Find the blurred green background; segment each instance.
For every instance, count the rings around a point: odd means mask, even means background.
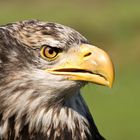
[[[17,1],[11,0],[0,0],[0,24],[3,24],[11,22],[20,21],[26,19],[39,19],[45,21],[51,21],[60,23],[71,27],[77,30],[87,38],[88,38],[91,43],[107,51],[110,55],[115,65],[116,77],[114,85],[112,89],[109,89],[105,87],[94,85],[89,85],[82,89],[83,95],[86,100],[93,115],[97,126],[101,133],[105,136],[107,140],[140,140],[140,75],[140,9],[140,1],[138,0],[94,0],[26,0],[22,1],[18,0]]]

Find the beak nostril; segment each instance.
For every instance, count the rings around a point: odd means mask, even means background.
[[[85,57],[89,56],[93,53],[89,52],[85,54],[84,57]]]

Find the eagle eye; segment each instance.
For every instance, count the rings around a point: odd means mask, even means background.
[[[59,50],[58,48],[49,46],[42,46],[40,53],[43,58],[49,60],[49,61],[53,60],[58,56]]]

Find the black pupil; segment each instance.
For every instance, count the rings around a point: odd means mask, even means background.
[[[50,53],[48,54],[53,54],[54,52],[54,50],[50,48],[49,48],[48,52]]]

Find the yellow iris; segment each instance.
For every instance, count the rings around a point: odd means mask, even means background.
[[[54,60],[57,56],[59,51],[58,48],[48,46],[44,46],[41,48],[41,52],[40,53],[43,58],[51,61],[52,60]]]

